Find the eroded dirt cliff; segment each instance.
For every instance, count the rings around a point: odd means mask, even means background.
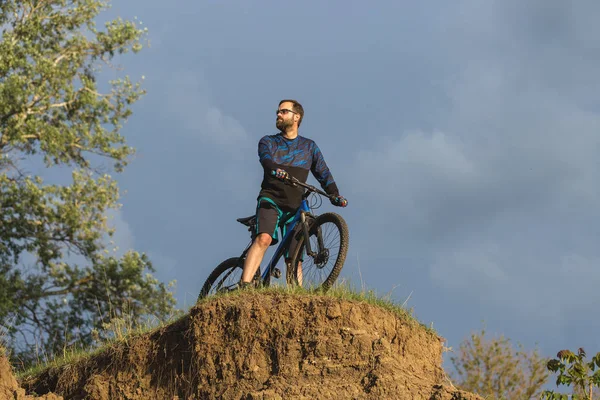
[[[40,394],[55,393],[68,399],[381,399],[476,400],[481,397],[455,390],[449,383],[442,368],[443,339],[409,317],[365,302],[342,300],[337,297],[248,291],[238,295],[209,299],[194,307],[187,316],[165,328],[113,345],[97,355],[73,364],[48,370],[21,383],[27,392]]]

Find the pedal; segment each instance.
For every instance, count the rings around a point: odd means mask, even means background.
[[[277,279],[281,277],[281,272],[278,268],[274,268],[271,273],[271,276]]]

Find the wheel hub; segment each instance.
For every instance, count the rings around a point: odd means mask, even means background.
[[[322,269],[327,263],[329,259],[329,251],[328,249],[324,249],[319,252],[315,258],[315,263],[317,267],[317,268]]]

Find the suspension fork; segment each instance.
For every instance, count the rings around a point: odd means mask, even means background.
[[[318,254],[312,251],[310,242],[309,237],[310,237],[308,223],[306,219],[306,212],[301,212],[300,219],[302,226],[305,239],[306,252],[310,257],[314,257],[318,255],[324,249],[324,245],[320,227],[317,226],[317,232],[316,234],[317,238],[318,250],[317,248]]]

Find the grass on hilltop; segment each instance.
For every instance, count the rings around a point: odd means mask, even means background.
[[[310,290],[297,286],[293,287],[287,286],[272,285],[267,287],[262,287],[250,289],[254,292],[259,293],[269,293],[308,296],[321,295],[349,301],[363,302],[386,310],[394,314],[403,319],[416,322],[430,333],[436,334],[432,327],[429,327],[418,321],[413,314],[413,310],[406,308],[407,299],[404,303],[400,304],[394,301],[389,293],[384,296],[380,296],[374,290],[358,289],[352,286],[347,282],[343,281],[336,284],[326,292],[315,288]],[[242,291],[236,290],[211,296],[201,300],[198,304],[217,298],[232,296],[239,296],[246,291]]]

